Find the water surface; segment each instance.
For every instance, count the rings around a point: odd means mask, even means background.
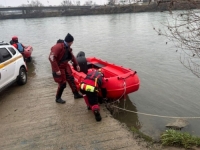
[[[80,51],[84,51],[87,57],[91,56],[95,56],[105,60],[137,71],[141,82],[140,90],[128,95],[133,106],[128,108],[134,109],[140,112],[151,114],[171,116],[195,116],[200,117],[199,109],[200,105],[199,96],[199,91],[200,81],[188,70],[181,65],[178,59],[179,55],[175,52],[176,48],[170,43],[166,44],[167,39],[157,35],[152,26],[161,27],[161,23],[166,23],[166,13],[155,12],[153,13],[138,13],[106,15],[88,16],[63,17],[51,18],[29,19],[5,20],[0,20],[0,40],[9,41],[13,35],[19,36],[19,41],[26,45],[32,45],[34,49],[33,56],[33,64],[29,64],[29,74],[30,78],[42,78],[51,76],[51,70],[48,58],[51,47],[55,44],[58,39],[63,39],[69,31],[74,36],[75,40],[72,47],[75,55]],[[158,137],[160,133],[166,129],[164,125],[174,120],[163,118],[153,117],[141,115],[137,115],[127,112],[121,122],[127,122],[129,126],[135,126],[139,124],[139,129],[146,134],[154,137]],[[188,127],[183,130],[200,136],[199,123],[199,119],[191,119]]]

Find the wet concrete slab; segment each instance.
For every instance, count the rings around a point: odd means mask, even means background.
[[[55,103],[55,94],[57,87],[57,85],[50,76],[46,78],[30,78],[27,84],[19,87],[15,84],[2,93],[0,95],[0,150],[28,150],[32,149],[37,150],[114,150],[118,149],[125,150],[143,150],[148,149],[145,141],[141,144],[127,128],[112,117],[105,107],[101,105],[102,122],[96,122],[93,113],[87,110],[83,99],[74,100],[72,93],[68,85],[63,94],[63,99],[66,99],[66,104],[59,104]]]

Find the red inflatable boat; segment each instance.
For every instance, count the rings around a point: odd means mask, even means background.
[[[25,59],[28,61],[31,61],[31,56],[33,49],[31,46],[27,46],[24,50],[23,54]]]
[[[140,83],[139,78],[136,71],[113,64],[107,62],[97,58],[93,57],[89,58],[86,58],[87,60],[88,71],[95,69],[100,69],[101,67],[101,71],[104,75],[105,83],[107,85],[105,85],[107,92],[107,98],[115,100],[120,98],[128,94],[136,91],[139,89]],[[82,72],[78,72],[71,66],[76,85],[78,89],[80,89],[79,85],[84,78],[85,78],[86,74]]]

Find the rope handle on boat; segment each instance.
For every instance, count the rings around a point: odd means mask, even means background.
[[[165,118],[176,119],[200,119],[200,117],[181,117],[167,116],[157,115],[144,113],[140,112],[136,112],[131,110],[129,110],[115,106],[116,105],[111,106],[114,107],[124,111],[133,113],[143,115],[155,117]]]
[[[135,72],[130,74],[126,77],[118,77],[118,80],[122,79],[126,79],[132,75],[135,76],[133,75],[137,74],[137,71],[135,71]]]
[[[119,97],[116,101],[109,103],[112,104],[113,104],[120,101],[121,98],[125,96],[126,90],[126,78],[127,78],[132,75],[135,76],[133,75],[137,74],[137,71],[136,71],[133,73],[128,75],[128,76],[124,78],[120,77],[122,78],[118,77],[118,80],[123,79],[124,83],[123,81],[124,90],[123,93],[120,97],[120,99]],[[125,99],[124,98],[124,100],[125,100]]]
[[[125,79],[122,80],[124,80],[123,84],[124,88],[123,94],[119,97],[121,98],[119,98],[118,99],[114,101],[109,103],[109,104],[113,104],[117,102],[118,104],[120,101],[120,99],[125,96],[126,90],[126,83]]]

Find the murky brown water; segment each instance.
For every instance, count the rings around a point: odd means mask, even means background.
[[[17,35],[22,43],[26,45],[32,45],[34,49],[33,56],[33,62],[28,64],[29,70],[30,83],[32,78],[36,78],[51,77],[50,65],[48,60],[48,56],[51,47],[60,37],[62,40],[69,31],[74,36],[75,40],[72,47],[75,55],[80,51],[84,51],[87,56],[95,56],[100,58],[132,69],[137,71],[141,81],[141,86],[139,91],[128,95],[132,103],[128,103],[128,108],[141,112],[160,115],[175,116],[200,116],[199,109],[200,105],[199,96],[199,91],[200,81],[189,71],[182,66],[178,60],[178,56],[173,45],[165,44],[167,40],[163,37],[157,36],[153,29],[152,25],[160,26],[159,22],[166,22],[165,14],[161,13],[140,13],[136,14],[124,14],[110,15],[88,16],[65,17],[33,19],[3,20],[0,21],[0,40],[9,41],[13,35]],[[154,137],[159,136],[160,132],[166,129],[165,126],[171,119],[152,117],[141,115],[137,115],[129,113],[123,113],[118,117],[122,122],[126,122],[130,126],[138,126],[141,131]],[[200,135],[199,125],[200,121],[194,119],[189,121],[190,125],[184,129],[196,135]]]

